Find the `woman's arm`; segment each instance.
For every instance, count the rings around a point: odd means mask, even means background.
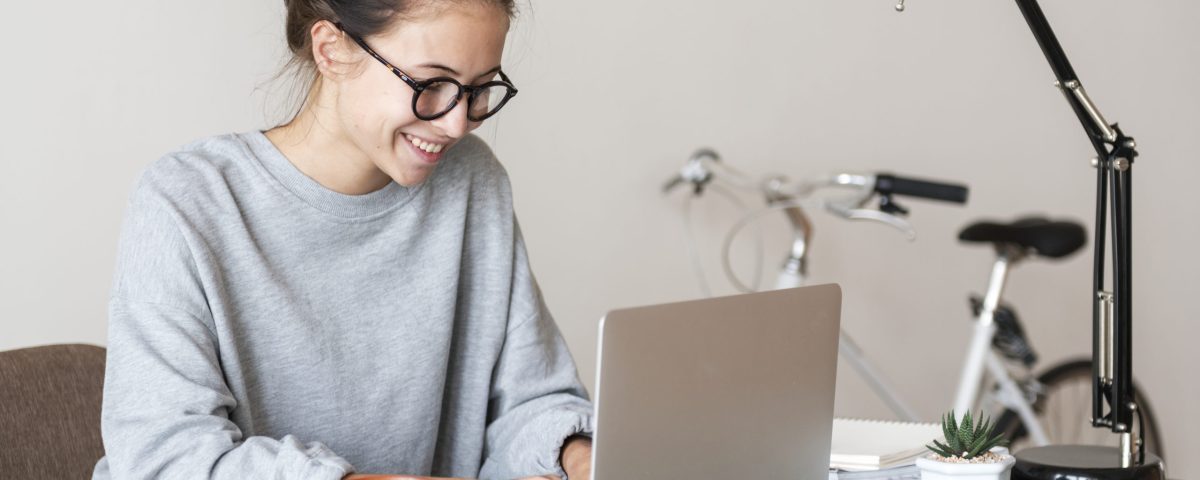
[[[229,417],[237,402],[225,381],[218,342],[192,245],[196,241],[183,232],[170,208],[156,201],[144,186],[134,192],[122,230],[109,313],[108,346],[101,424],[106,457],[97,467],[97,479],[184,478],[194,479],[299,478],[338,480],[354,468],[319,442],[307,442],[290,435],[279,438],[245,435]]]
[[[592,407],[562,335],[546,307],[529,267],[522,238],[514,220],[514,252],[512,289],[509,310],[509,321],[505,341],[492,374],[492,390],[489,407],[485,460],[480,475],[484,478],[509,478],[532,475],[549,475],[560,476],[570,473],[563,469],[565,461],[579,463],[579,443],[566,440],[576,435],[589,436]]]

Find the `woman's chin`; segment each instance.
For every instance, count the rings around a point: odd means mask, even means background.
[[[432,172],[434,168],[422,166],[420,167],[412,167],[404,168],[395,174],[389,175],[397,184],[406,187],[411,187],[416,186],[426,181]]]

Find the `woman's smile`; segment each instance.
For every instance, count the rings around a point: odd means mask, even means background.
[[[428,164],[436,164],[441,157],[443,151],[451,144],[447,142],[440,143],[405,133],[403,134],[404,142],[417,158]]]

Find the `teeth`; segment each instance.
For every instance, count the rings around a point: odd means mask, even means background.
[[[406,136],[411,143],[418,148],[429,153],[440,153],[444,149],[445,145],[426,142],[416,137],[406,134]]]

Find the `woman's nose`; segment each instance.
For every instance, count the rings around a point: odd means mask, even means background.
[[[442,130],[445,135],[456,139],[464,137],[473,127],[467,116],[468,108],[468,101],[460,101],[448,112],[444,115],[432,121],[433,124]]]

